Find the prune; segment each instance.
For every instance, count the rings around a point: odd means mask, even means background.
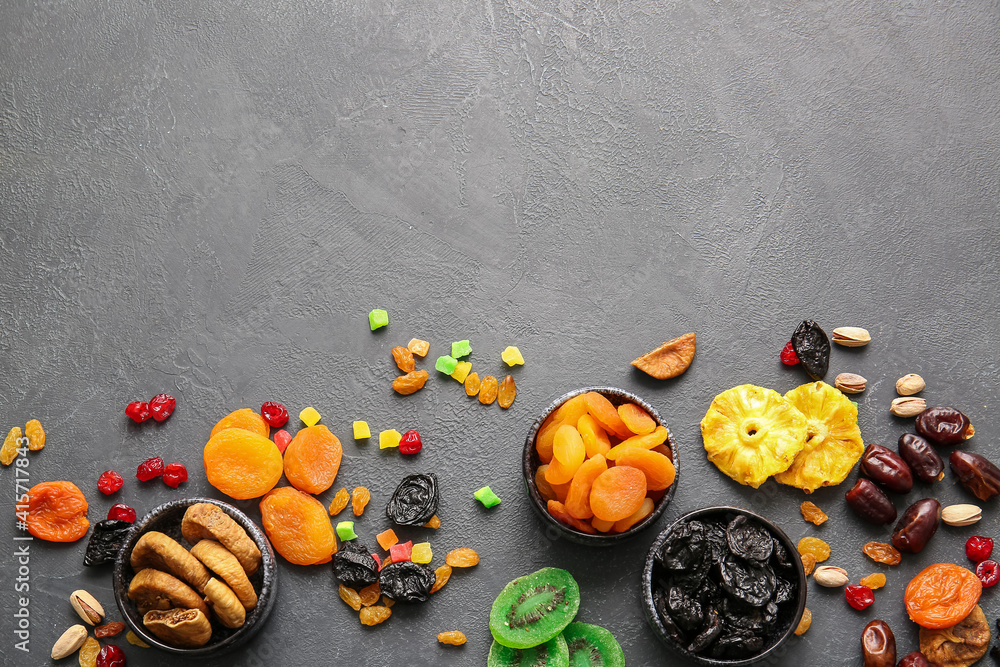
[[[863,473],[874,481],[890,491],[898,493],[907,493],[913,488],[913,480],[912,473],[906,462],[898,455],[887,448],[871,442],[866,448],[861,459],[860,469]]]
[[[660,619],[670,636],[680,644],[686,644],[685,635],[673,619],[668,611],[666,594],[662,588],[657,588],[654,592],[654,606]]]
[[[672,570],[689,570],[699,565],[704,558],[707,546],[705,525],[697,521],[691,521],[672,531],[661,548],[659,555],[659,559],[664,568]]]
[[[804,320],[797,328],[793,334],[791,341],[796,355],[809,375],[815,380],[822,380],[828,370],[831,345],[828,337],[824,330],[813,320]]]
[[[905,432],[898,440],[898,446],[899,454],[910,467],[913,473],[925,483],[932,483],[943,478],[944,474],[944,461],[930,443],[919,435]]]
[[[114,561],[118,553],[123,546],[128,532],[133,524],[125,520],[107,519],[95,524],[86,548],[84,559],[84,566],[98,565]]]
[[[704,621],[704,614],[700,603],[694,598],[688,595],[680,588],[675,586],[670,588],[667,597],[667,607],[671,616],[684,631],[691,632],[700,627]]]
[[[901,552],[920,553],[935,533],[938,527],[941,511],[940,503],[936,499],[926,498],[917,501],[907,508],[895,527],[892,536],[892,545]]]
[[[976,454],[955,449],[949,457],[949,463],[953,473],[964,488],[983,501],[988,501],[1000,494],[1000,469],[983,456]]]
[[[764,606],[771,598],[775,590],[776,582],[773,570],[729,557],[717,565],[722,588],[731,596],[744,601],[753,606],[758,607]]]
[[[780,577],[776,577],[776,585],[773,599],[775,603],[781,603],[791,601],[795,596],[796,587],[793,583]]]
[[[761,527],[750,522],[745,515],[739,515],[729,523],[726,532],[727,542],[730,550],[733,554],[747,560],[763,562],[769,559],[773,551],[774,541],[770,534]]]
[[[383,567],[378,576],[381,592],[389,599],[397,601],[418,602],[426,601],[436,580],[435,572],[426,565],[415,563],[411,561],[392,562]]]
[[[691,653],[699,653],[705,650],[722,632],[722,624],[716,611],[709,611],[707,624],[700,634],[697,635],[687,649]]]
[[[972,437],[975,431],[968,417],[958,410],[948,407],[931,407],[917,415],[915,423],[917,432],[924,437],[939,445],[953,445]]]
[[[870,480],[861,477],[852,488],[846,493],[846,500],[851,509],[862,518],[874,524],[879,525],[889,524],[897,518],[897,512],[893,502]]]
[[[372,555],[371,551],[357,539],[344,541],[338,551],[333,558],[333,565],[334,575],[340,583],[350,588],[359,589],[372,584],[379,580],[379,566]]]
[[[788,550],[786,548],[782,543],[775,538],[772,538],[773,546],[773,559],[775,564],[779,567],[786,569],[794,567],[794,561],[789,556]]]
[[[864,667],[895,667],[896,661],[896,644],[894,634],[886,622],[882,620],[873,620],[866,625],[861,636],[861,642],[863,651]]]
[[[930,667],[930,664],[925,656],[919,651],[915,651],[908,654],[901,659],[896,667]]]
[[[389,519],[400,525],[420,526],[427,522],[438,510],[438,497],[437,478],[433,473],[408,475],[402,480],[393,493],[386,507],[385,513]]]

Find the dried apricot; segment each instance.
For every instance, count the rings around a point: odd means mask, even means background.
[[[609,438],[603,428],[588,414],[581,415],[576,425],[585,445],[587,458],[598,454],[606,456],[611,447]]]
[[[407,373],[394,379],[392,383],[393,390],[402,395],[409,395],[423,388],[430,375],[426,370],[421,369]]]
[[[583,395],[588,413],[607,431],[624,440],[634,435],[623,422],[613,404],[602,394],[595,392],[588,392]]]
[[[447,645],[461,645],[465,644],[467,640],[465,634],[459,631],[449,631],[447,632],[442,632],[437,635],[437,639],[439,643]]]
[[[229,428],[217,432],[206,444],[203,455],[206,478],[215,488],[235,499],[249,499],[259,497],[271,490],[282,477],[282,455],[268,438],[241,428]]]
[[[823,562],[829,558],[831,553],[831,547],[824,541],[815,537],[808,536],[800,539],[797,546],[797,549],[800,555],[810,554],[814,556],[817,563]]]
[[[467,396],[476,396],[479,392],[481,388],[481,382],[477,372],[471,372],[466,378],[463,384]]]
[[[395,362],[399,369],[404,373],[409,373],[413,371],[415,367],[415,361],[412,353],[409,349],[399,346],[395,346],[391,351]]]
[[[232,412],[221,419],[214,425],[210,434],[210,439],[223,430],[231,428],[241,428],[266,438],[270,436],[270,427],[260,414],[256,413],[252,408],[244,408]]]
[[[593,517],[590,522],[593,527],[599,532],[605,533],[611,531],[617,522],[604,521],[595,517]]]
[[[812,620],[812,614],[810,608],[804,608],[803,614],[794,632],[795,636],[800,636],[806,632],[810,628]]]
[[[351,495],[345,487],[338,490],[330,504],[329,511],[329,516],[335,516],[345,509],[351,500]]]
[[[357,487],[353,490],[352,497],[352,510],[355,516],[361,516],[366,506],[371,499],[370,491],[365,487]]]
[[[643,499],[639,509],[631,515],[614,523],[613,528],[614,532],[625,532],[654,512],[655,503],[651,498],[647,497]]]
[[[562,502],[555,500],[549,500],[547,503],[547,510],[554,518],[582,532],[590,534],[594,534],[598,531],[589,523],[575,518],[569,514]]]
[[[624,451],[629,448],[651,449],[664,443],[668,437],[668,433],[666,428],[662,426],[658,426],[650,433],[643,435],[634,435],[623,440],[609,451],[607,455],[608,460],[617,460],[618,456]]]
[[[19,441],[22,437],[22,429],[18,426],[11,429],[5,438],[3,444],[0,448],[0,463],[6,466],[11,464],[16,458],[19,453]]]
[[[828,520],[828,516],[816,505],[810,501],[803,501],[800,505],[800,511],[806,521],[818,526]]]
[[[289,482],[298,489],[307,493],[318,494],[327,490],[333,483],[340,467],[342,456],[342,447],[340,441],[326,426],[320,424],[304,428],[298,431],[286,449],[284,455],[284,473]]]
[[[446,564],[452,567],[471,567],[477,565],[480,559],[477,552],[469,548],[462,547],[453,550],[448,553],[446,557]]]
[[[381,595],[381,591],[378,582],[376,582],[361,589],[358,593],[360,601],[363,606],[370,606],[375,604],[379,599]]]
[[[954,626],[963,620],[977,606],[982,590],[982,582],[972,571],[951,563],[938,563],[929,566],[914,577],[907,586],[904,596],[905,605],[910,619],[922,627],[932,629],[942,629]]]
[[[452,572],[452,566],[445,564],[435,569],[435,582],[432,587],[430,592],[435,593],[445,586],[449,580]]]
[[[580,465],[573,477],[564,503],[567,511],[574,517],[578,519],[589,519],[594,515],[590,507],[590,494],[593,482],[600,474],[607,470],[607,464],[603,455],[597,454]]]
[[[545,477],[545,474],[550,464],[542,464],[536,470],[534,478],[536,487],[543,500],[557,499],[555,491],[552,485],[551,486]]]
[[[627,517],[639,510],[646,493],[646,477],[641,470],[633,467],[616,465],[600,474],[594,481],[591,489],[590,506],[595,516],[606,521],[618,521]]]
[[[888,565],[898,565],[902,559],[901,553],[892,545],[887,543],[871,542],[867,542],[862,548],[863,553],[876,562]]]
[[[564,424],[576,426],[581,417],[587,412],[585,396],[581,394],[567,400],[548,416],[539,429],[535,443],[536,450],[542,463],[549,463],[552,458],[552,449],[555,432]]]
[[[675,377],[685,372],[692,362],[696,349],[696,333],[688,333],[664,343],[657,348],[641,356],[633,361],[632,365],[653,377],[661,380]]]
[[[581,436],[575,427],[567,424],[560,427],[556,432],[553,443],[553,463],[559,463],[571,470],[573,475],[586,458],[586,449]],[[554,483],[564,483],[569,480],[559,480]],[[550,477],[550,482],[554,481]]]
[[[300,565],[309,565],[329,562],[336,551],[335,535],[326,510],[318,500],[292,487],[281,487],[268,492],[260,502],[262,524],[275,549],[289,562]]]
[[[874,573],[860,579],[860,585],[865,586],[873,590],[879,589],[885,586],[886,582],[886,575],[882,573]]]
[[[46,434],[39,420],[33,418],[25,425],[24,433],[28,440],[28,449],[31,451],[38,451],[44,448],[46,440]]]
[[[517,392],[516,385],[512,376],[508,374],[500,384],[498,392],[498,403],[502,409],[506,409],[510,408],[516,397]]]
[[[83,494],[76,485],[68,481],[51,481],[37,484],[27,491],[27,517],[25,522],[30,533],[39,539],[56,542],[73,542],[85,536],[90,526],[87,518],[88,504]]]
[[[388,619],[391,615],[391,610],[385,606],[371,606],[360,609],[360,620],[363,625],[369,626],[373,626],[381,623]]]
[[[617,409],[619,416],[631,432],[637,435],[642,435],[653,432],[657,425],[653,419],[647,412],[637,405],[633,403],[622,403]]]
[[[641,470],[646,478],[646,488],[650,491],[667,489],[673,483],[675,476],[675,469],[671,459],[660,453],[640,448],[634,447],[621,452],[615,463],[619,466],[630,466]]]
[[[361,597],[357,591],[342,584],[340,584],[338,588],[339,597],[349,606],[356,611],[360,611],[362,604]]]
[[[810,575],[813,571],[817,563],[816,558],[812,553],[808,553],[804,554],[800,554],[800,558],[803,564],[806,576]]]
[[[482,380],[478,399],[481,404],[487,405],[491,404],[497,399],[499,388],[498,382],[495,377],[490,375],[491,376],[485,376]]]

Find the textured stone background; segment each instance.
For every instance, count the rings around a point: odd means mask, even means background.
[[[477,570],[459,574],[429,605],[397,610],[389,625],[368,631],[338,599],[329,569],[282,566],[279,604],[263,634],[221,664],[484,665],[489,603],[506,580],[545,565],[566,566],[582,583],[581,619],[606,625],[619,637],[631,665],[664,664],[669,658],[647,627],[638,602],[638,572],[656,529],[613,551],[591,551],[546,538],[522,491],[518,460],[529,423],[556,395],[586,384],[611,384],[634,390],[657,406],[681,443],[680,487],[659,528],[686,510],[721,502],[744,504],[775,518],[793,538],[815,533],[835,543],[834,562],[858,577],[876,570],[858,551],[864,541],[889,535],[847,516],[839,487],[814,494],[832,521],[816,530],[798,517],[799,492],[769,483],[756,492],[735,485],[704,460],[698,424],[714,394],[746,381],[787,391],[806,377],[779,365],[777,354],[800,319],[868,327],[875,340],[864,350],[834,350],[830,375],[854,370],[871,382],[859,401],[864,439],[891,445],[909,424],[887,414],[895,378],[910,371],[925,375],[929,403],[957,405],[971,415],[978,433],[968,447],[997,458],[998,364],[1000,9],[996,1],[945,2],[494,0],[471,2],[176,2],[8,0],[0,11],[0,427],[42,418],[51,444],[30,458],[30,482],[69,478],[85,489],[96,521],[116,499],[145,510],[180,495],[217,494],[205,483],[199,455],[212,423],[229,411],[278,398],[296,411],[312,403],[346,445],[338,486],[369,485],[377,497],[358,528],[368,541],[387,524],[379,513],[391,488],[408,471],[437,470],[442,477],[444,526],[431,540],[439,554],[465,544],[484,554]],[[892,623],[903,654],[915,648],[916,633],[900,606],[906,580],[931,561],[964,562],[962,543],[972,529],[942,529],[927,551],[892,572],[872,611],[855,614],[834,591],[809,589],[814,627],[774,664],[858,664],[861,626],[875,616]],[[31,544],[31,653],[13,650],[16,595],[7,576],[0,597],[0,657],[4,664],[45,665],[54,639],[75,619],[66,595],[84,586],[112,607],[108,570],[82,571],[83,542],[64,546]],[[477,371],[501,373],[500,350],[517,343],[528,363],[514,371],[521,393],[510,412],[468,401],[456,383],[435,375],[422,392],[406,398],[391,393],[391,347],[415,336],[430,339],[434,357],[453,339],[471,338]],[[129,475],[139,461],[156,454],[188,464],[193,478],[178,491],[130,480],[114,500],[96,493],[95,478],[111,466]],[[698,356],[687,375],[661,384],[632,371],[628,360],[690,329],[698,333]],[[420,428],[427,446],[415,462],[349,439],[349,422],[360,417],[381,428]],[[129,425],[123,406],[161,391],[176,394],[179,408],[165,424]],[[931,489],[919,487],[897,506],[934,494],[946,504],[971,499],[948,478]],[[178,660],[120,642],[134,665],[181,665]],[[474,505],[470,491],[490,483],[505,501],[491,513]],[[0,521],[2,569],[13,569],[14,522]],[[467,632],[465,648],[440,649],[433,635],[449,628]],[[389,329],[371,334],[364,315],[375,306],[390,311]],[[13,512],[14,470],[0,474],[7,516]],[[997,536],[997,515],[991,506],[977,530]],[[992,621],[1000,606],[990,591],[982,604]]]

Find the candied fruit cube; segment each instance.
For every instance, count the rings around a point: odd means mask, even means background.
[[[469,340],[464,340],[453,342],[451,346],[451,356],[457,359],[467,356],[471,353],[472,349]]]
[[[429,542],[414,544],[411,551],[411,560],[416,563],[423,564],[427,564],[431,562],[433,555],[433,553]]]
[[[351,540],[357,538],[357,535],[354,530],[354,521],[342,521],[337,523],[336,532],[339,539],[343,541]]]
[[[482,503],[487,508],[493,507],[501,503],[501,499],[495,494],[489,486],[485,486],[474,492],[475,499]]]
[[[390,547],[398,543],[398,538],[393,529],[388,529],[377,535],[376,539],[378,543],[383,550],[389,550]]]
[[[379,328],[386,326],[388,323],[388,312],[382,309],[373,309],[368,315],[369,322],[371,331],[374,331]]]
[[[360,439],[369,438],[371,434],[369,426],[366,421],[354,421],[352,425],[353,429],[353,435],[354,439]]]
[[[447,355],[439,356],[435,363],[435,369],[447,375],[450,375],[455,372],[456,367],[458,363],[457,359]]]
[[[470,372],[472,367],[471,362],[461,361],[456,364],[455,371],[449,375],[459,382],[463,383]]]
[[[397,430],[392,429],[379,432],[379,443],[380,449],[395,447],[398,447],[402,436]]]
[[[411,560],[412,554],[412,549],[413,545],[412,541],[406,541],[408,542],[394,544],[389,549],[391,561],[394,563]]]
[[[502,360],[509,366],[520,365],[524,365],[524,360],[522,354],[516,346],[509,346],[503,350],[501,356]]]
[[[310,406],[305,408],[298,414],[301,421],[310,427],[315,425],[320,421],[321,417],[320,413],[314,408]]]
[[[407,343],[407,348],[411,353],[421,357],[425,357],[429,351],[429,342],[421,339],[413,338]]]

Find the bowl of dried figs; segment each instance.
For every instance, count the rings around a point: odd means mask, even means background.
[[[610,546],[632,537],[655,523],[667,506],[676,489],[679,460],[675,440],[654,408],[634,393],[612,387],[587,387],[570,392],[553,402],[531,426],[523,451],[522,468],[526,489],[533,506],[545,524],[576,544]]]
[[[187,498],[160,505],[134,524],[115,560],[114,583],[116,601],[126,623],[145,642],[167,652],[195,657],[219,656],[243,644],[264,625],[276,598],[277,572],[274,552],[264,533],[242,512],[229,504],[209,498]]]
[[[703,665],[738,667],[755,664],[779,654],[779,648],[794,634],[805,614],[807,586],[805,571],[795,545],[777,525],[760,515],[742,508],[727,506],[712,506],[691,512],[679,518],[656,538],[647,555],[642,580],[643,606],[649,625],[666,646],[687,660]]]

